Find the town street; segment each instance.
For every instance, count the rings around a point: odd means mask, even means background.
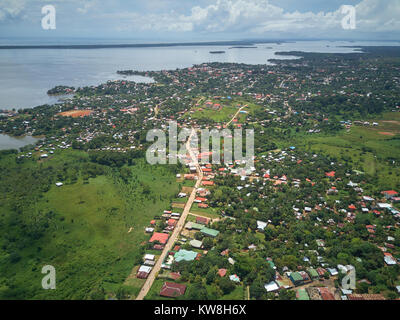
[[[172,248],[175,242],[178,238],[180,233],[184,227],[187,216],[195,199],[197,189],[200,185],[203,177],[203,173],[196,156],[190,144],[193,137],[196,133],[195,129],[193,127],[191,134],[186,144],[187,150],[192,160],[196,167],[198,178],[189,198],[186,204],[183,212],[173,232],[163,250],[161,254],[138,295],[135,300],[143,300],[149,291],[161,268],[161,266],[168,253]]]

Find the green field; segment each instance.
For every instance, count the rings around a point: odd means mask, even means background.
[[[237,112],[241,106],[248,106],[242,110],[251,114],[260,107],[256,104],[252,102],[245,99],[240,98],[236,98],[231,100],[227,99],[214,99],[202,100],[203,102],[198,106],[194,106],[190,111],[185,114],[185,118],[191,117],[192,119],[207,120],[211,120],[218,123],[226,123],[232,119],[232,118]],[[239,123],[244,123],[248,115],[243,113],[239,113],[237,117]],[[206,102],[210,101],[214,104],[220,104],[222,107],[218,110],[214,110],[211,106],[207,106]]]
[[[133,175],[128,182],[123,182],[114,170],[85,181],[80,176],[75,183],[66,183],[61,187],[56,187],[53,182],[49,190],[26,202],[23,208],[12,208],[12,198],[1,205],[0,229],[3,236],[0,244],[12,253],[3,251],[0,255],[0,264],[2,271],[0,278],[0,297],[4,299],[85,299],[103,295],[113,296],[141,259],[144,250],[140,244],[150,237],[144,233],[144,228],[155,215],[160,213],[170,205],[170,201],[179,190],[174,174],[168,168],[149,166],[141,160],[135,165],[127,167]],[[84,158],[84,154],[66,151],[41,164],[43,168],[51,166],[57,175],[65,165],[76,163],[77,156]],[[41,285],[41,270],[44,265],[53,265],[56,270],[56,290],[42,290]],[[9,158],[3,158],[0,163],[17,172],[21,170]],[[30,229],[38,228],[39,220],[44,229],[37,237]],[[140,288],[139,283],[131,284],[129,292],[134,295]],[[22,165],[33,169],[40,165],[33,161]],[[30,187],[22,180],[14,182],[21,185],[21,189]],[[27,232],[35,235],[28,237],[18,235]],[[33,189],[39,187],[32,184]],[[5,179],[4,183],[10,182]]]
[[[306,136],[301,139],[296,139],[296,145],[301,146],[315,152],[321,152],[353,164],[356,169],[364,172],[370,175],[377,175],[380,187],[389,188],[395,188],[398,184],[398,178],[400,171],[398,164],[400,160],[400,113],[385,113],[381,119],[375,119],[380,124],[377,126],[363,126],[353,125],[349,131],[344,130],[334,136],[327,136],[323,135],[315,136]]]

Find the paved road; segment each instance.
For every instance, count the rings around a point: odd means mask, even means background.
[[[195,164],[198,175],[198,179],[185,206],[184,210],[173,232],[163,250],[161,254],[138,295],[135,300],[143,300],[149,291],[157,275],[161,268],[162,263],[173,246],[184,226],[188,214],[194,201],[196,196],[196,192],[200,185],[203,177],[203,173],[201,168],[195,155],[193,150],[190,145],[190,143],[196,131],[192,128],[191,134],[186,144],[186,147],[191,158],[193,163]]]

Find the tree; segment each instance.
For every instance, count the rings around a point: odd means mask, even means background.
[[[218,285],[224,294],[228,294],[234,290],[235,288],[235,286],[232,281],[225,277],[222,277],[219,281]]]

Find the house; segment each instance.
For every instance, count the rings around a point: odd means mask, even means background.
[[[172,298],[178,297],[184,295],[184,294],[186,290],[186,285],[182,284],[175,283],[171,282],[165,282],[162,287],[160,292],[160,296],[162,296]]]
[[[335,177],[335,171],[329,171],[331,172],[327,172],[324,174],[328,177]]]
[[[278,291],[280,288],[275,281],[271,281],[271,282],[264,285],[264,287],[267,292],[271,292]]]
[[[57,181],[56,186],[59,187],[63,186],[63,183],[62,182],[58,182]]]
[[[151,254],[145,254],[143,258],[143,260],[147,261],[146,260],[154,261],[155,259],[155,255]]]
[[[202,247],[202,241],[196,240],[194,239],[189,242],[191,246],[198,249]]]
[[[201,197],[196,197],[194,201],[196,203],[200,203],[208,201],[207,200],[207,198]]]
[[[143,265],[139,267],[137,274],[137,278],[143,279],[147,279],[147,278],[150,273],[152,269],[152,267]]]
[[[213,186],[214,184],[214,182],[212,181],[202,181],[202,185],[205,186]]]
[[[319,287],[319,292],[322,298],[322,300],[335,300],[334,295],[330,292],[328,288],[324,287],[320,288]]]
[[[338,272],[336,268],[327,268],[327,270],[330,274],[332,276],[338,275]]]
[[[386,199],[390,199],[397,196],[398,194],[399,193],[393,190],[389,190],[387,191],[382,191],[382,193],[385,197]]]
[[[393,256],[391,256],[393,255],[387,252],[384,252],[384,260],[387,265],[396,265],[397,263]]]
[[[318,273],[319,277],[322,277],[320,278],[324,277],[324,276],[327,271],[323,268],[320,267],[316,269],[317,273]]]
[[[226,275],[227,271],[227,269],[222,268],[218,270],[218,274],[220,277],[224,277]]]
[[[177,220],[171,218],[171,220],[170,218],[167,222],[168,226],[170,226],[175,227],[175,226],[177,222]]]
[[[307,292],[304,288],[302,288],[296,291],[296,299],[299,300],[310,300],[310,298]]]
[[[209,219],[205,217],[196,216],[196,223],[204,225],[207,225],[209,223]]]
[[[149,260],[145,260],[144,263],[144,265],[153,267],[155,265],[155,261]]]
[[[316,270],[312,268],[308,268],[307,271],[307,272],[312,280],[316,280],[319,279],[319,275],[317,271]]]
[[[238,277],[235,273],[234,275],[230,275],[229,278],[231,281],[236,282],[240,282],[240,280],[239,275]]]
[[[185,228],[189,230],[193,230],[192,229],[196,230],[200,230],[205,227],[204,226],[204,225],[197,223],[195,223],[190,221],[186,223]]]
[[[265,228],[266,228],[268,223],[267,222],[259,221],[258,219],[257,223],[257,227],[258,231],[263,232]]]
[[[216,237],[220,232],[217,230],[205,227],[204,227],[199,231],[202,233],[207,236]]]
[[[180,249],[179,251],[174,254],[174,257],[176,262],[185,261],[191,261],[195,260],[198,254],[197,252],[193,251],[186,250],[184,249]]]
[[[296,286],[302,285],[304,282],[303,276],[298,272],[292,272],[289,277],[293,284]]]
[[[150,240],[148,241],[151,243],[155,241],[157,241],[162,244],[166,244],[168,240],[169,236],[168,234],[164,233],[154,232]]]

